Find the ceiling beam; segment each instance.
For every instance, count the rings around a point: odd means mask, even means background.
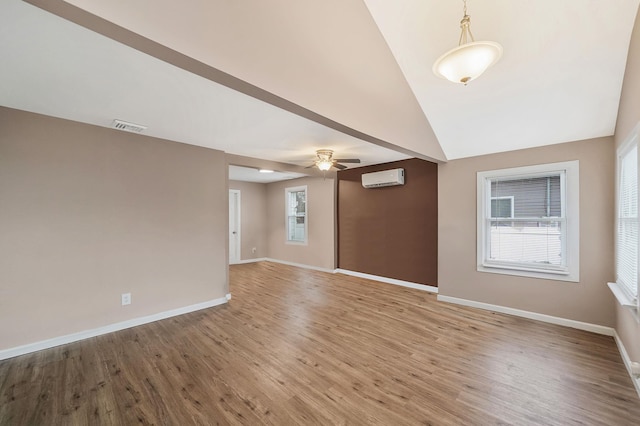
[[[29,3],[135,49],[202,77],[359,139],[421,159],[437,162],[447,161],[444,153],[430,125],[364,3],[359,0],[335,0],[328,2],[301,2],[305,5],[294,6],[288,1],[256,2],[251,4],[251,17],[233,2],[217,1],[196,3],[205,10],[180,6],[180,14],[186,15],[178,20],[170,11],[174,1],[94,2],[51,0],[24,0]],[[214,22],[198,20],[202,15]],[[278,25],[279,19],[288,24]],[[89,10],[92,6],[104,9]],[[239,38],[251,40],[244,43]]]

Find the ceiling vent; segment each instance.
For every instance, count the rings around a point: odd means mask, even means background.
[[[147,127],[140,125],[120,120],[115,119],[112,123],[112,128],[129,132],[140,133],[148,128]]]

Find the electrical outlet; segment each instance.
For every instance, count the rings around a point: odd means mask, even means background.
[[[131,304],[131,293],[123,293],[121,296],[121,300],[122,306],[129,305]]]
[[[257,250],[257,248],[255,247],[252,248],[252,253],[254,253],[255,254]]]

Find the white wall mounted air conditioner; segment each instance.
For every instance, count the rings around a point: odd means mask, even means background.
[[[384,187],[389,186],[404,185],[404,169],[400,168],[396,169],[388,170],[377,172],[361,174],[363,188],[369,188]]]

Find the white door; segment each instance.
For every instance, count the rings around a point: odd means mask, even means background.
[[[241,255],[240,222],[240,213],[241,209],[240,198],[240,190],[229,190],[229,264],[239,263],[241,259]]]

